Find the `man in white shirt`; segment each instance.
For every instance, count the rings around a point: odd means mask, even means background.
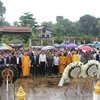
[[[40,68],[40,75],[45,76],[45,67],[47,62],[46,55],[44,51],[43,50],[39,56],[39,60]]]
[[[21,70],[22,70],[21,67],[22,62],[21,61],[21,56],[20,58],[19,53],[16,53],[16,64],[18,69],[19,75],[20,78]]]
[[[53,58],[53,63],[54,67],[53,65],[53,71],[54,75],[57,75],[58,73],[59,59],[57,52]]]

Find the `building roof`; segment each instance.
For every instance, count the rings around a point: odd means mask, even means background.
[[[37,30],[42,29],[45,27],[41,26],[36,28]]]
[[[22,33],[26,32],[24,33],[28,32],[32,32],[32,29],[28,27],[24,27],[20,26],[16,27],[18,26],[7,26],[0,28],[0,31],[3,32],[16,32],[14,33],[18,32],[16,33],[21,32],[19,33],[23,32]]]
[[[51,34],[53,32],[46,30],[46,33]]]

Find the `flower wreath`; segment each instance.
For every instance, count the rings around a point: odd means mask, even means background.
[[[100,71],[100,63],[98,61],[94,60],[90,60],[89,62],[88,60],[88,63],[84,65],[82,69],[83,71],[83,75],[81,76],[85,77],[89,77],[87,76],[92,77],[96,75],[98,76]]]
[[[83,65],[83,63],[81,62],[73,62],[75,63],[70,63],[64,70],[63,75],[62,73],[62,77],[59,83],[59,86],[62,86],[64,82],[64,81],[69,82],[74,78],[80,77],[79,76],[81,72],[81,68]]]

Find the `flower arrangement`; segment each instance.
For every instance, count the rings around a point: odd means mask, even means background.
[[[87,61],[89,62],[83,66],[82,70],[82,74],[79,76],[83,76],[84,78],[87,77],[91,77],[95,76],[99,77],[100,69],[100,63],[98,61],[94,60],[89,60],[91,61]]]
[[[75,63],[70,63],[65,69],[62,75],[62,77],[60,81],[58,86],[62,86],[65,81],[68,82],[69,82],[74,78],[80,77],[78,76],[80,75],[83,64],[82,62],[73,62]]]

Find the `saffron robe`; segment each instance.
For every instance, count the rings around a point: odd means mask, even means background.
[[[64,56],[60,56],[59,61],[59,73],[62,74],[66,66],[66,57]]]
[[[72,63],[72,56],[71,55],[67,55],[66,58],[66,65],[70,65],[68,64]]]
[[[29,56],[23,56],[22,59],[22,68],[23,76],[29,76],[30,74],[30,60]]]

